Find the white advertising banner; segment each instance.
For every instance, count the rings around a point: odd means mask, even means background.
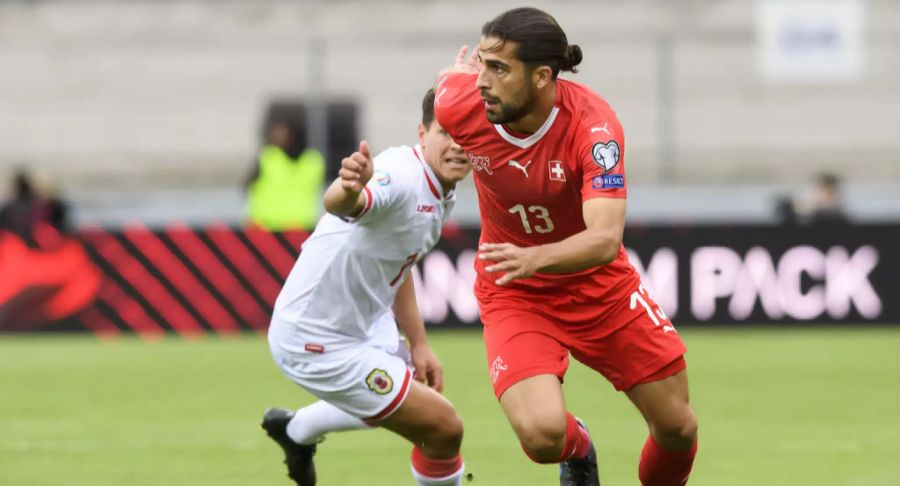
[[[757,48],[760,73],[765,81],[778,84],[826,84],[851,82],[861,79],[864,70],[866,5],[864,0],[757,0]]]

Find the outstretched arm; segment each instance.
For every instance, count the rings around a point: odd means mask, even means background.
[[[410,342],[410,349],[415,370],[414,378],[418,381],[426,383],[440,393],[443,389],[443,372],[441,364],[432,350],[428,342],[423,321],[418,310],[413,280],[408,271],[404,280],[400,285],[392,308],[399,328]]]

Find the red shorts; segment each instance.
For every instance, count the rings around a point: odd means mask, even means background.
[[[498,295],[480,303],[489,370],[495,394],[498,398],[510,386],[526,378],[542,374],[554,374],[562,381],[568,366],[568,354],[601,374],[619,391],[627,390],[639,383],[661,380],[686,368],[683,358],[686,348],[671,322],[639,284],[626,297],[603,305],[592,303],[577,304],[581,309],[560,309],[549,305],[545,295],[531,300],[513,295],[504,298]],[[561,310],[568,316],[577,315],[581,318],[576,322],[558,317]]]

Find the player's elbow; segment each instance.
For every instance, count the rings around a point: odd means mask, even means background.
[[[620,246],[621,246],[621,238],[607,237],[600,238],[596,246],[595,260],[594,263],[598,266],[606,265],[613,262],[617,258]]]
[[[597,259],[595,260],[596,266],[601,266],[609,264],[613,262],[616,258],[618,252],[605,251],[598,255]]]

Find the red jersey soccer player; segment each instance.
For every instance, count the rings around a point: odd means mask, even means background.
[[[562,485],[599,485],[595,453],[587,429],[566,410],[560,384],[568,365],[568,354],[605,376],[618,390],[624,391],[646,419],[650,432],[641,455],[638,475],[645,486],[686,484],[696,451],[697,420],[689,404],[684,345],[672,324],[649,296],[627,258],[622,244],[625,210],[624,136],[618,118],[605,101],[582,85],[556,78],[560,70],[575,72],[582,58],[580,47],[569,44],[564,32],[550,15],[537,9],[523,8],[506,12],[484,25],[479,48],[466,60],[466,47],[460,51],[455,65],[442,71],[436,83],[436,115],[440,123],[464,149],[473,166],[482,219],[482,232],[475,290],[480,304],[490,374],[496,394],[527,455],[538,463],[560,463]]]

